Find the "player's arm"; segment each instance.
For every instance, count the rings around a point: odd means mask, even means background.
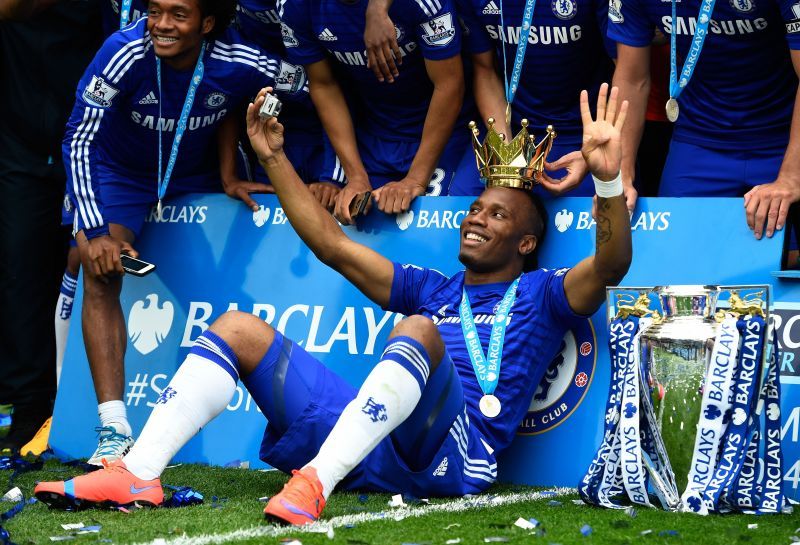
[[[499,76],[499,67],[496,53],[494,48],[486,51],[472,54],[473,68],[474,72],[473,85],[475,101],[481,116],[481,120],[485,123],[490,117],[495,119],[494,127],[497,132],[505,134],[508,142],[512,136],[505,118],[506,102],[503,84]]]
[[[360,157],[351,116],[341,89],[335,77],[329,59],[324,59],[305,66],[308,78],[311,97],[325,130],[346,175],[348,183],[337,196],[334,214],[343,224],[353,224],[349,211],[350,203],[361,193],[371,190],[367,173]]]
[[[388,13],[393,0],[369,0],[366,12],[366,21],[364,38],[367,55],[367,64],[380,82],[387,80],[391,84],[395,77],[400,75],[397,66],[402,64],[402,52],[398,46],[396,29]]]
[[[628,105],[625,100],[618,108],[618,90],[613,88],[609,96],[607,84],[602,84],[598,98],[596,121],[592,119],[588,102],[588,93],[582,90],[580,104],[583,126],[583,139],[582,154],[593,176],[598,194],[596,220],[596,245],[595,254],[583,260],[568,272],[564,280],[564,290],[570,306],[574,312],[586,315],[594,313],[604,300],[606,287],[618,284],[627,272],[632,255],[630,220],[624,196],[620,175],[623,133]]]
[[[314,197],[296,173],[283,151],[283,126],[274,118],[265,121],[259,117],[258,111],[264,100],[266,89],[260,92],[255,102],[249,105],[247,113],[247,130],[252,146],[271,181],[285,213],[298,235],[321,261],[339,272],[374,302],[384,307],[389,304],[394,270],[391,262],[376,252],[349,239],[333,218]]]
[[[258,211],[258,204],[250,197],[250,193],[274,193],[272,187],[266,184],[252,182],[239,179],[237,171],[238,139],[240,123],[237,115],[228,115],[220,124],[217,130],[217,140],[221,182],[223,189],[228,196],[242,201],[253,211]]]
[[[461,108],[464,92],[463,66],[460,54],[449,58],[438,60],[425,59],[427,73],[434,87],[424,124],[420,144],[405,179],[387,184],[373,193],[376,204],[381,211],[394,214],[405,211],[409,208],[411,201],[416,197],[424,194],[439,158],[452,133],[453,126]]]
[[[764,233],[771,238],[776,230],[780,230],[784,227],[788,213],[791,204],[800,200],[800,86],[798,86],[792,117],[789,142],[776,180],[772,183],[756,186],[745,195],[744,202],[748,226],[753,230],[756,238],[760,239]],[[800,49],[791,49],[791,58],[796,73],[800,76]]]
[[[19,21],[27,19],[58,2],[60,0],[0,0],[0,21],[17,20]]]
[[[636,196],[633,186],[636,170],[636,159],[644,125],[647,104],[650,88],[650,46],[636,47],[617,42],[617,60],[612,84],[619,89],[620,98],[629,102],[629,112],[622,138],[622,180],[627,194],[632,194],[632,199],[629,199],[628,206],[631,211],[635,203]]]

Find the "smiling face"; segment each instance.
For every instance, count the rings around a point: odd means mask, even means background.
[[[459,260],[466,266],[469,272],[491,277],[487,281],[500,281],[514,278],[521,273],[526,255],[534,251],[537,241],[534,231],[532,217],[538,213],[530,198],[516,189],[493,187],[485,190],[471,206],[468,214],[461,223]]]
[[[196,62],[204,36],[213,29],[215,20],[212,16],[202,17],[199,0],[150,0],[148,7],[148,19],[147,26],[152,38],[155,54],[175,69],[183,70],[192,68]]]

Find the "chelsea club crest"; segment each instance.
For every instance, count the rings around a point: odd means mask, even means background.
[[[576,0],[551,0],[551,7],[554,14],[559,18],[563,20],[573,19],[577,12],[577,5]]]
[[[227,99],[226,95],[220,92],[212,92],[206,96],[204,102],[205,106],[209,109],[217,109],[225,103]]]
[[[543,433],[556,427],[566,420],[581,403],[587,392],[592,381],[596,365],[596,337],[590,320],[586,319],[581,322],[564,336],[557,354],[550,364],[532,399],[527,413],[517,430],[518,434],[530,435]]]
[[[752,12],[755,8],[755,4],[753,0],[729,0],[732,7],[738,11],[742,13],[747,13]]]

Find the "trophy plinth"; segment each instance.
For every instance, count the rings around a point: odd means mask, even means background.
[[[717,334],[718,324],[713,318],[720,289],[715,286],[676,286],[655,288],[664,313],[663,321],[655,323],[642,334],[642,360],[652,382],[652,398],[657,422],[675,477],[679,492],[686,488],[694,447],[694,441],[701,410],[703,384]]]

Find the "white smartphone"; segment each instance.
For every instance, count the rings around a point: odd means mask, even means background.
[[[120,256],[123,268],[126,272],[136,276],[144,276],[155,270],[156,266],[151,263],[131,257],[125,253]]]

